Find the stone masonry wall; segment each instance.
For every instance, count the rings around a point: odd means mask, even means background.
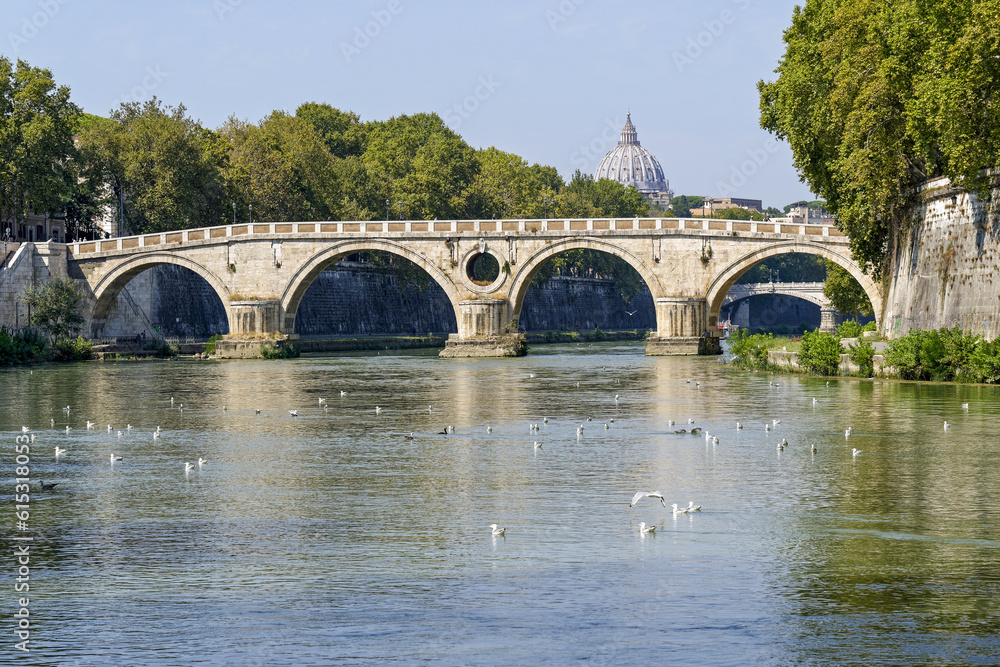
[[[1000,186],[995,186],[991,197],[985,201],[963,191],[952,188],[947,179],[938,179],[927,184],[922,189],[923,201],[916,213],[912,229],[894,258],[884,309],[880,322],[880,331],[891,337],[903,335],[911,328],[930,329],[956,326],[994,340],[1000,333]]]

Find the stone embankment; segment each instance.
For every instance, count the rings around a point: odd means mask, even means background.
[[[797,353],[783,350],[768,350],[768,361],[779,369],[787,371],[800,371]],[[874,375],[893,375],[893,368],[886,365],[883,353],[888,346],[886,342],[873,342],[872,345],[875,351],[873,358]],[[849,354],[845,353],[840,355],[839,374],[848,376],[857,374],[861,370],[850,358]],[[859,339],[855,338],[844,338],[839,340],[843,347],[848,350],[856,345]]]

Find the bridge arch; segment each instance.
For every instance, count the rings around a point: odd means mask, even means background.
[[[809,290],[801,289],[802,285],[810,286],[814,284],[822,287],[823,283],[760,283],[748,285],[744,284],[732,286],[723,297],[721,307],[726,307],[752,297],[769,294],[775,294],[793,297],[807,301],[821,307],[829,307],[829,301],[820,291],[819,293]],[[745,287],[752,288],[739,293],[739,287]]]
[[[281,297],[281,304],[284,320],[283,332],[288,333],[294,332],[295,320],[299,306],[309,287],[321,272],[350,254],[368,251],[383,251],[399,256],[412,262],[429,274],[431,278],[442,288],[455,311],[456,319],[460,321],[459,305],[460,297],[458,289],[452,280],[439,268],[425,257],[401,244],[382,239],[371,239],[359,240],[355,239],[332,244],[312,257],[300,266],[288,283]]]
[[[91,337],[99,337],[109,312],[122,289],[134,278],[141,273],[158,265],[171,264],[188,269],[206,281],[218,296],[226,312],[226,316],[231,332],[232,328],[231,311],[229,305],[229,289],[222,280],[206,267],[181,255],[166,253],[153,253],[132,257],[124,261],[100,279],[92,289],[94,306],[91,312],[90,321]]]
[[[838,264],[852,275],[862,287],[870,300],[876,318],[881,317],[882,299],[878,286],[851,257],[846,248],[842,251],[838,248],[802,241],[788,241],[777,243],[747,254],[730,263],[710,284],[707,294],[710,325],[714,326],[717,321],[719,312],[728,291],[745,272],[762,261],[778,255],[793,253],[813,254]]]
[[[576,237],[560,240],[546,245],[543,249],[528,257],[526,261],[520,263],[518,270],[514,274],[509,293],[512,307],[511,321],[517,323],[526,294],[534,277],[545,263],[554,256],[571,250],[586,249],[608,253],[621,259],[630,265],[642,278],[651,292],[654,300],[663,295],[663,289],[652,268],[636,255],[614,244],[595,238],[581,238]]]

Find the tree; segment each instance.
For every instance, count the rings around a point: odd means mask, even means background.
[[[74,162],[73,127],[81,111],[70,99],[70,88],[56,85],[49,70],[33,67],[18,59],[15,68],[7,58],[0,56],[0,222],[12,221],[15,226],[29,213],[57,213],[70,194],[74,178]]]
[[[827,261],[827,275],[824,287],[824,294],[830,301],[832,307],[843,313],[853,313],[856,319],[859,315],[872,316],[874,311],[869,298],[864,290],[855,278],[846,270],[836,263]]]
[[[765,217],[761,212],[741,207],[729,207],[731,208],[722,209],[714,212],[712,217],[716,219],[727,220],[748,220],[763,221]]]
[[[540,217],[542,206],[541,196],[542,185],[537,176],[520,156],[502,151],[494,147],[476,152],[478,170],[471,184],[464,193],[467,217],[490,218],[521,218]]]
[[[816,255],[804,253],[788,253],[769,258],[754,266],[742,275],[738,280],[737,284],[760,283],[768,282],[776,276],[785,282],[821,282],[825,280],[827,275],[827,266],[823,259]]]
[[[176,107],[165,106],[155,98],[145,103],[125,103],[111,114],[111,118],[94,122],[83,128],[80,137],[82,157],[87,167],[83,174],[98,187],[99,183],[104,196],[124,218],[125,227],[120,233],[147,233],[226,223],[230,199],[224,189],[219,161],[225,157],[216,134],[203,128],[187,115],[183,104]]]
[[[53,340],[68,338],[78,334],[84,321],[80,311],[79,303],[83,295],[73,280],[68,278],[56,278],[46,282],[40,287],[29,287],[21,299],[30,309],[32,323],[42,330]]]
[[[809,0],[795,10],[791,26],[784,34],[786,49],[773,82],[759,82],[761,126],[790,143],[797,169],[813,191],[822,196],[850,239],[853,256],[877,277],[886,269],[911,221],[917,184],[942,174],[983,196],[988,192],[986,170],[995,165],[1000,141],[1000,0],[966,0],[950,2]]]

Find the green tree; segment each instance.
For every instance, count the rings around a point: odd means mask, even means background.
[[[83,161],[88,165],[84,173],[124,217],[124,232],[133,234],[164,231],[225,223],[230,199],[225,191],[219,161],[225,157],[216,134],[203,128],[187,115],[185,106],[168,107],[155,98],[144,103],[124,103],[108,118],[91,123],[81,130],[80,143]]]
[[[761,212],[739,207],[731,207],[714,212],[712,218],[723,220],[746,220],[763,221],[765,217]]]
[[[860,315],[871,316],[875,313],[869,298],[864,290],[854,277],[839,265],[828,261],[824,289],[824,294],[829,300],[832,307],[843,313],[854,314],[855,318]]]
[[[776,278],[784,282],[821,282],[825,280],[827,275],[826,262],[819,256],[805,253],[789,253],[769,258],[754,266],[747,271],[737,280],[737,284],[764,283]]]
[[[840,355],[844,353],[844,349],[837,338],[831,334],[817,331],[804,333],[798,355],[798,361],[799,365],[809,371],[823,375],[837,375],[840,362]]]
[[[364,151],[365,139],[364,128],[357,113],[341,111],[327,104],[310,102],[301,105],[296,109],[295,116],[309,123],[314,128],[325,143],[333,157],[342,158],[361,155]]]
[[[489,218],[527,218],[540,217],[542,210],[542,184],[537,175],[520,156],[502,151],[494,147],[476,152],[478,169],[474,179],[464,194],[468,217]]]
[[[69,196],[75,179],[74,162],[73,127],[81,111],[70,99],[70,89],[66,86],[56,86],[50,70],[33,67],[20,59],[14,66],[6,57],[0,56],[0,222],[11,221],[16,227],[28,213],[58,213]]]
[[[1000,140],[1000,0],[966,0],[949,2],[809,0],[795,9],[791,26],[784,34],[786,49],[773,82],[759,82],[761,125],[790,143],[796,168],[814,192],[822,196],[850,239],[853,255],[877,277],[885,270],[912,218],[911,211],[919,182],[945,174],[957,184],[986,195],[986,169],[995,166]]]
[[[78,335],[84,321],[80,311],[80,303],[83,295],[73,280],[68,278],[56,278],[46,282],[39,287],[29,287],[21,299],[31,309],[31,322],[54,340]]]

